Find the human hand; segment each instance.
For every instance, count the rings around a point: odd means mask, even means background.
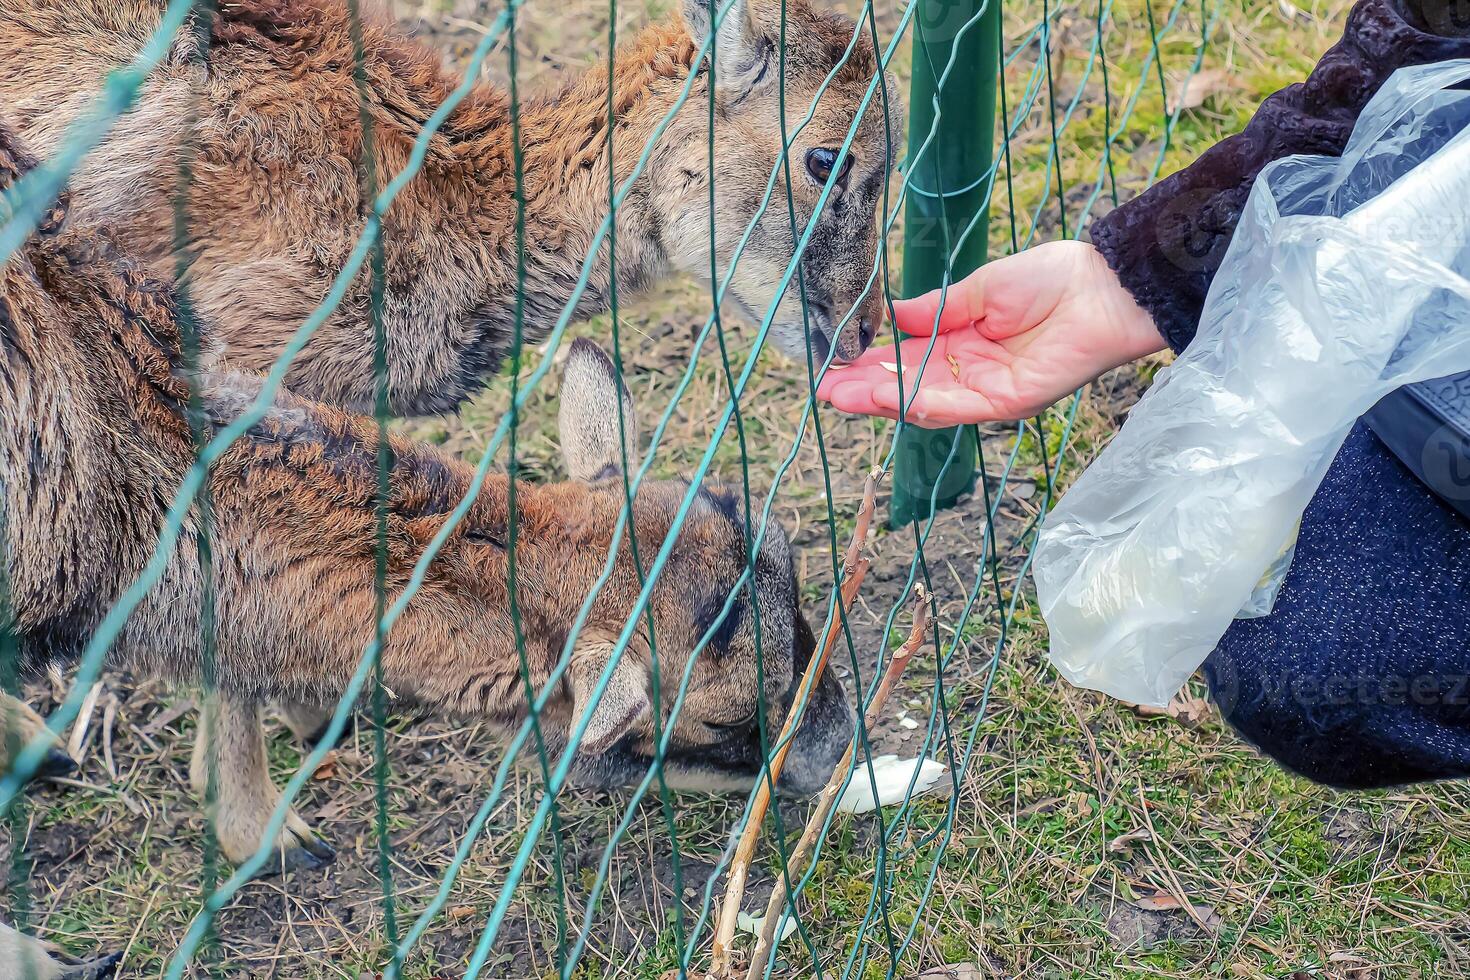
[[[990,262],[948,290],[940,310],[940,290],[893,304],[898,328],[911,336],[899,346],[904,373],[903,399],[909,401],[908,420],[925,428],[1029,417],[1108,370],[1167,346],[1148,314],[1139,307],[1092,245],[1071,240],[1045,244]],[[818,385],[818,396],[845,412],[898,418],[900,404],[898,358],[892,346],[872,348],[847,366],[830,368]],[[937,325],[938,336],[921,377],[917,371]]]

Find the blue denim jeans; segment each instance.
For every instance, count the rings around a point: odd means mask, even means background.
[[[1248,740],[1287,767],[1316,781],[1344,788],[1363,788],[1470,775],[1470,523],[1426,488],[1361,421],[1354,428],[1305,513],[1291,569],[1269,617],[1235,621],[1204,666],[1205,676],[1225,718]]]

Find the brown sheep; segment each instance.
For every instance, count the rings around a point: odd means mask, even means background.
[[[896,96],[869,90],[879,70],[871,39],[850,18],[794,0],[738,0],[722,21],[714,61],[715,157],[709,158],[709,61],[695,58],[710,29],[710,0],[684,0],[682,18],[649,28],[621,48],[614,75],[613,167],[620,185],[650,142],[651,156],[618,211],[616,285],[623,297],[675,270],[709,279],[712,178],[716,258],[722,278],[748,225],[754,225],[729,289],[736,303],[757,319],[770,307],[797,247],[791,229],[804,230],[832,170],[837,180],[799,265],[810,309],[804,319],[795,280],[780,299],[771,330],[776,344],[804,361],[810,336],[815,358],[851,359],[870,343],[883,316],[874,274],[880,234],[875,217],[902,124]],[[164,277],[175,273],[173,203],[188,119],[198,113],[189,208],[192,295],[233,367],[267,369],[340,272],[371,211],[358,171],[363,142],[350,24],[343,0],[225,0],[207,26],[208,50],[194,50],[196,31],[186,30],[165,63],[150,76],[139,104],[71,177],[74,219],[111,227]],[[510,101],[505,91],[478,85],[431,140],[423,170],[405,187],[385,216],[389,398],[396,414],[451,410],[495,371],[512,341],[517,281],[515,178]],[[602,64],[556,90],[528,97],[519,110],[526,208],[525,327],[530,342],[542,340],[561,314],[608,209],[608,70]],[[33,148],[48,155],[94,96],[107,73],[129,62],[155,30],[166,0],[0,0],[0,105]],[[371,18],[363,33],[376,174],[381,182],[402,170],[424,123],[460,81],[430,50]],[[368,278],[365,273],[291,368],[286,383],[297,394],[364,412],[375,405]],[[582,319],[607,308],[615,281],[604,244],[574,314]],[[784,73],[793,214],[789,214],[782,172],[763,213],[761,201],[781,157],[781,12],[786,11]],[[838,159],[849,129],[859,120],[850,150]],[[655,128],[672,112],[672,121],[655,141]],[[824,83],[810,122],[801,123]],[[689,99],[673,112],[686,83]]]
[[[194,458],[175,292],[93,226],[68,223],[64,201],[0,271],[0,461],[12,632],[29,667],[74,656],[150,557],[173,495]],[[212,579],[216,593],[214,738],[196,753],[196,779],[217,752],[217,829],[224,854],[237,862],[254,852],[279,794],[266,772],[258,709],[267,698],[321,704],[338,700],[374,632],[379,433],[374,420],[285,394],[211,467]],[[587,718],[574,776],[586,784],[623,786],[644,774],[654,760],[651,671],[676,684],[701,636],[714,637],[695,663],[684,708],[673,724],[665,768],[673,786],[748,788],[763,764],[755,704],[765,697],[770,727],[783,720],[815,643],[798,607],[798,588],[784,532],[768,526],[750,583],[735,591],[746,565],[742,516],[728,490],[701,487],[650,602],[657,656],[641,629],[611,674],[604,698],[590,697],[641,590],[626,537],[540,721],[555,752],[566,747],[571,726]],[[400,702],[509,728],[524,720],[527,704],[509,608],[510,483],[491,475],[387,638],[382,664],[385,685]],[[579,340],[569,356],[559,415],[571,482],[515,485],[517,599],[531,684],[550,683],[578,611],[602,573],[623,504],[617,417],[633,408],[610,362],[594,344]],[[188,682],[199,677],[201,573],[195,514],[191,516],[161,579],[134,611],[109,651],[110,664]],[[468,466],[436,449],[393,436],[388,514],[387,595],[399,596],[417,559],[472,484]],[[853,722],[839,683],[824,671],[782,778],[793,791],[820,786],[846,745]],[[634,500],[632,526],[643,555],[654,554],[669,533],[689,484],[678,480],[646,484]],[[261,389],[257,374],[216,370],[199,378],[210,431],[235,420]],[[293,813],[276,842],[278,867],[324,860],[331,850]],[[0,190],[35,163],[13,134],[0,123]],[[757,650],[753,624],[758,613],[764,640]],[[734,592],[733,610],[721,621],[722,604]]]

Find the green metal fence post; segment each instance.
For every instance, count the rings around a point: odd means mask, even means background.
[[[915,22],[908,147],[909,170],[901,287],[904,297],[916,296],[943,285],[951,251],[986,202],[988,181],[982,180],[993,160],[996,90],[999,69],[1001,0],[916,0],[920,7]],[[946,509],[974,488],[978,450],[972,428],[931,430],[908,426],[898,435],[889,521],[893,528],[930,517],[931,508]],[[949,278],[952,283],[964,278],[987,259],[987,216],[983,214],[954,257]],[[985,5],[984,15],[957,39],[956,35]],[[941,89],[937,76],[951,60],[952,50],[955,58]],[[938,105],[940,120],[934,136],[929,138]]]

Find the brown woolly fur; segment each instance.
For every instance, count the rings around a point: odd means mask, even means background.
[[[0,271],[0,459],[13,631],[32,666],[73,655],[151,555],[174,493],[193,459],[175,292],[85,222],[72,226],[60,207]],[[237,861],[254,852],[278,795],[267,777],[257,707],[266,698],[324,705],[338,700],[374,631],[378,435],[376,421],[285,394],[211,469],[213,581],[216,591],[216,678],[220,694],[195,757],[194,782],[202,786],[214,761],[218,776],[218,833],[226,855]],[[565,746],[573,724],[584,725],[575,777],[587,783],[621,786],[642,777],[652,758],[651,674],[680,678],[700,637],[715,637],[696,662],[665,770],[676,786],[748,786],[761,765],[756,699],[767,698],[778,723],[811,650],[785,535],[774,526],[727,619],[718,615],[745,569],[744,530],[723,489],[702,487],[651,601],[656,645],[641,633],[614,667],[610,655],[641,590],[625,538],[540,722],[555,750]],[[400,701],[509,728],[525,718],[526,702],[509,596],[510,484],[491,476],[386,640],[384,682]],[[571,471],[600,478],[552,485],[517,484],[516,596],[532,685],[548,684],[582,605],[603,570],[624,501],[617,440],[605,422],[628,396],[605,354],[581,340],[570,351],[561,416]],[[111,664],[187,682],[199,674],[201,568],[192,516],[162,579],[133,613],[109,654]],[[468,467],[431,447],[393,438],[388,515],[387,597],[400,596],[415,564],[472,483]],[[800,790],[820,784],[852,731],[840,684],[827,675],[809,712],[790,785]],[[631,524],[645,556],[663,545],[688,485],[653,483],[637,496]],[[238,418],[259,392],[260,376],[224,371],[202,376],[203,401],[212,432]],[[331,851],[293,814],[276,843],[280,867],[323,861]],[[0,189],[35,163],[0,125]],[[758,604],[765,644],[756,649],[750,607]],[[758,686],[757,657],[764,665],[766,688]]]
[[[794,0],[741,0],[724,16],[712,61],[694,59],[710,25],[709,0],[685,0],[683,18],[649,28],[619,51],[612,80],[615,127],[608,149],[608,69],[596,67],[560,90],[531,97],[520,108],[526,223],[525,313],[527,337],[539,341],[562,313],[608,211],[609,160],[620,185],[652,142],[646,165],[618,211],[616,284],[625,294],[676,270],[709,278],[713,195],[716,262],[722,279],[749,224],[754,223],[729,294],[752,317],[764,316],[796,250],[792,226],[804,231],[823,188],[806,163],[812,151],[840,149],[878,70],[871,42],[850,19]],[[162,276],[174,274],[173,201],[182,154],[195,155],[188,205],[192,292],[234,368],[267,368],[342,268],[371,211],[358,165],[364,145],[350,21],[343,0],[225,0],[210,21],[185,32],[131,111],[72,177],[74,220],[109,226]],[[390,398],[400,414],[452,409],[496,369],[514,334],[517,284],[515,166],[510,99],[494,86],[477,85],[429,142],[424,168],[401,192],[385,216]],[[804,318],[795,281],[779,300],[772,327],[775,342],[804,361],[809,335],[816,357],[852,358],[870,342],[882,318],[879,289],[874,287],[878,205],[901,127],[897,98],[874,91],[850,149],[851,164],[834,188],[799,264],[810,311]],[[165,0],[0,0],[0,103],[28,142],[48,154],[98,91],[101,78],[133,57],[156,28]],[[403,170],[425,122],[458,83],[430,51],[371,18],[362,33],[375,171],[381,182]],[[291,368],[287,384],[299,394],[363,411],[373,404],[367,273]],[[606,246],[598,249],[575,313],[583,318],[606,308],[615,281]],[[784,63],[793,212],[788,212],[782,172],[763,212],[761,202],[781,155],[780,72]],[[713,161],[709,149],[710,84],[716,111]],[[687,84],[688,99],[655,140]],[[777,48],[785,9],[785,62]],[[829,74],[810,121],[804,119]]]

